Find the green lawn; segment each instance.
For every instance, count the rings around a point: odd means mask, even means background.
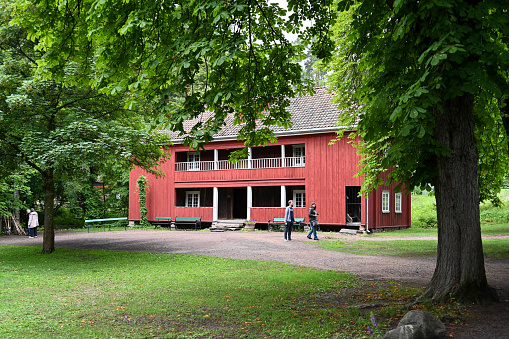
[[[213,337],[234,338],[300,338],[361,337],[365,335],[373,311],[380,322],[379,327],[383,328],[391,317],[396,317],[406,311],[403,306],[421,290],[394,283],[362,283],[350,274],[332,271],[321,271],[279,263],[206,257],[201,256],[60,249],[49,255],[40,254],[40,247],[0,246],[0,338],[209,338]],[[359,304],[374,305],[365,309],[355,306]]]
[[[354,238],[343,241],[325,241],[320,243],[319,246],[326,249],[340,251],[349,253],[375,256],[378,255],[401,256],[409,257],[434,256],[437,254],[437,240],[393,240],[387,241],[380,239],[380,241],[374,241],[371,237],[369,240],[364,238]],[[503,239],[483,239],[483,246],[485,257],[496,257],[509,258],[509,238]]]

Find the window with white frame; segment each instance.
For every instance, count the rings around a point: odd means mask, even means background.
[[[198,152],[188,152],[187,157],[188,166],[188,170],[199,170],[200,168],[200,153]]]
[[[305,146],[303,145],[297,145],[293,146],[293,155],[295,159],[295,166],[305,166]]]
[[[304,190],[294,190],[293,193],[294,207],[297,207],[302,208],[306,207],[305,192]]]
[[[382,212],[385,213],[389,213],[390,211],[390,204],[389,206],[390,200],[389,191],[383,191],[382,194]]]
[[[402,213],[402,193],[395,193],[395,213]]]
[[[200,192],[198,191],[186,191],[186,200],[185,207],[200,207]]]

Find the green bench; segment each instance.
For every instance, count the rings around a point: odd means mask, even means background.
[[[172,222],[172,218],[170,217],[156,217],[156,221],[152,221],[151,223],[155,228],[160,227],[169,227],[171,230]]]
[[[272,218],[274,219],[268,221],[268,231],[274,230],[278,231],[280,230],[284,230],[285,224],[286,226],[285,218]],[[304,230],[304,224],[305,218],[295,218],[294,228],[295,227],[296,227],[298,231]]]
[[[124,225],[126,230],[127,226],[127,217],[124,217],[120,218],[111,218],[97,219],[93,219],[85,220],[85,225],[83,226],[87,228],[87,232],[89,232],[91,227],[103,227],[105,232],[106,225],[107,226],[108,226],[110,231],[112,225]],[[126,221],[125,223],[122,221]]]
[[[194,228],[194,230],[196,230],[201,227],[201,221],[202,217],[175,217],[173,224],[175,227],[175,229],[190,229]]]

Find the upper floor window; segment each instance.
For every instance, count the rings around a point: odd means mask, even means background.
[[[395,213],[402,213],[402,193],[395,193]]]
[[[390,211],[389,203],[390,203],[389,191],[383,191],[382,194],[382,212],[385,213],[389,213]]]
[[[199,170],[200,168],[200,153],[198,152],[188,152],[187,157],[188,166],[188,170]]]
[[[306,207],[305,192],[304,190],[294,190],[293,194],[294,206],[299,208],[303,208]]]
[[[186,200],[185,207],[200,207],[200,192],[198,191],[186,191]]]
[[[295,159],[295,166],[305,166],[305,146],[303,145],[297,145],[293,146],[293,155]]]

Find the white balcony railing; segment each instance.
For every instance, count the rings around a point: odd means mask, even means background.
[[[251,159],[244,159],[240,160],[236,163],[232,163],[227,160],[213,161],[185,162],[176,162],[176,172],[195,171],[233,170],[244,169],[284,168],[287,167],[305,167],[305,157],[286,157],[284,158],[273,158]]]

